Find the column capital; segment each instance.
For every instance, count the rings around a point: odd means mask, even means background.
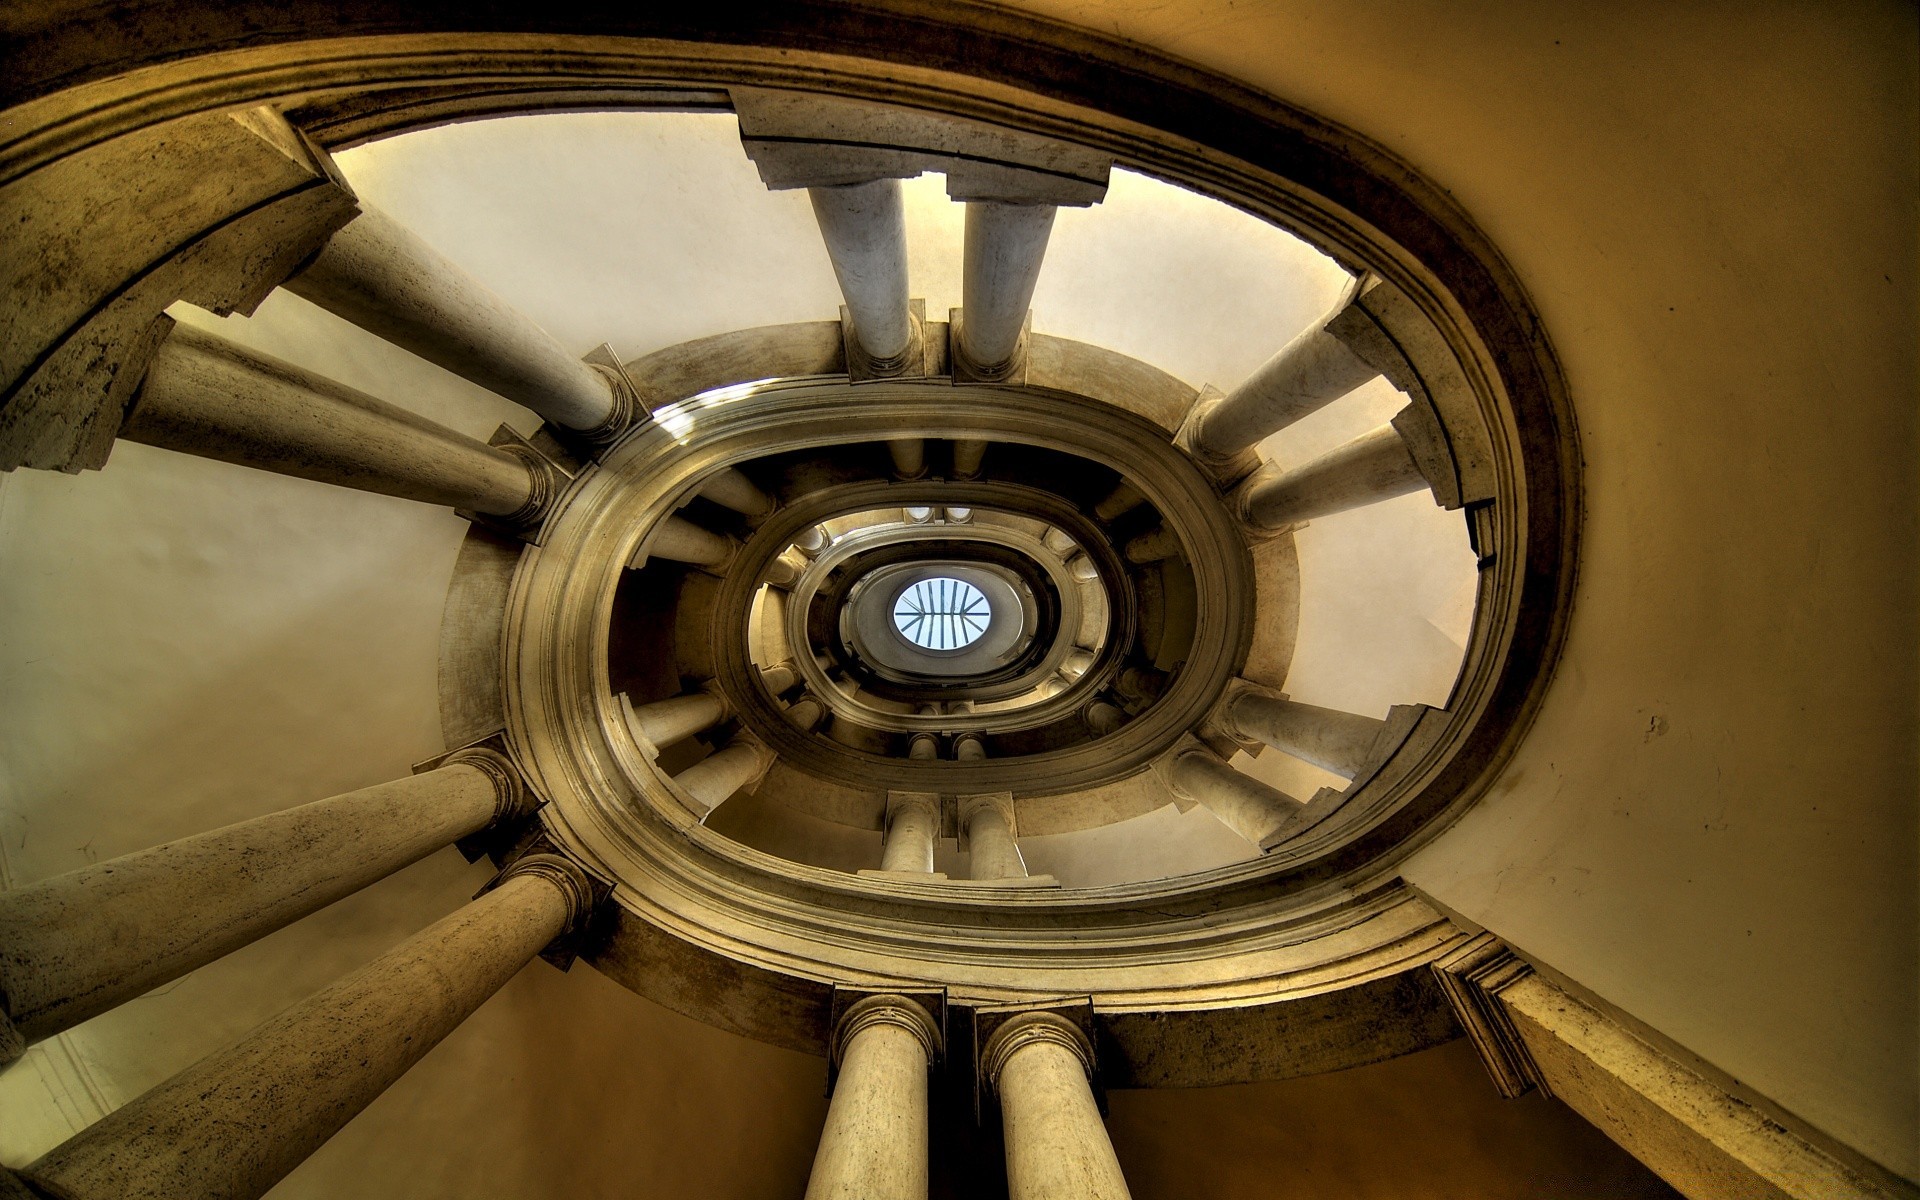
[[[487,826],[458,840],[455,845],[470,863],[491,855],[497,863],[512,849],[515,840],[544,803],[529,787],[508,746],[504,731],[498,731],[477,741],[415,764],[412,773],[419,775],[450,766],[467,766],[479,770],[493,786],[495,794],[494,816]]]
[[[959,848],[963,853],[971,849],[970,825],[976,813],[986,809],[998,812],[1006,824],[1010,836],[1018,837],[1015,805],[1011,792],[1002,792],[958,796],[956,802]]]
[[[602,422],[588,429],[566,432],[595,449],[604,449],[620,439],[629,429],[651,416],[640,398],[638,388],[609,344],[604,343],[582,357],[585,363],[608,382],[611,399],[610,413]],[[566,429],[556,425],[557,431]]]
[[[514,879],[526,877],[539,878],[551,883],[562,893],[567,905],[567,919],[559,934],[538,955],[564,972],[585,948],[593,921],[593,915],[611,894],[612,884],[599,878],[542,835],[496,874],[476,895],[476,899]]]
[[[1097,1065],[1094,1044],[1089,1034],[1080,1024],[1057,1012],[1049,1010],[1029,1010],[1011,1014],[995,1026],[979,1048],[977,1063],[980,1081],[989,1089],[997,1090],[1002,1071],[1015,1054],[1033,1045],[1050,1044],[1064,1047],[1075,1056],[1090,1081],[1094,1078]],[[986,1013],[976,1014],[976,1027]],[[1088,1003],[1087,1012],[1091,1016],[1091,1007]]]
[[[926,1003],[898,993],[865,994],[853,1000],[838,1015],[829,1037],[829,1058],[832,1068],[837,1072],[847,1048],[859,1033],[876,1026],[891,1025],[911,1031],[921,1045],[930,1066],[944,1050],[944,1039],[937,1019]],[[836,989],[835,1002],[839,1003],[844,995]]]

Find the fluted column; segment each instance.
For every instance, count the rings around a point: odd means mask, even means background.
[[[616,432],[634,417],[633,403],[621,383],[572,355],[539,326],[399,223],[363,203],[361,214],[336,233],[310,265],[283,286],[315,304],[451,372],[518,403],[569,429],[602,435]]]
[[[750,735],[738,734],[724,748],[680,772],[674,779],[703,812],[711,812],[741,789],[759,779],[770,766],[775,756],[772,751]]]
[[[515,524],[531,522],[544,510],[554,488],[550,474],[529,452],[489,446],[325,378],[195,329],[175,327],[155,354],[120,433],[126,439],[278,473],[496,516]]]
[[[973,377],[987,379],[1004,374],[1016,356],[1057,209],[1046,204],[1017,204],[978,199],[967,204],[963,258],[963,310],[958,349]]]
[[[1066,1019],[1050,1013],[1026,1013],[1010,1019],[991,1034],[981,1052],[981,1069],[989,1087],[998,1093],[1001,1108],[1010,1200],[1128,1200],[1130,1195],[1089,1084],[1094,1064],[1093,1048],[1082,1031]]]
[[[364,1108],[556,938],[584,917],[592,901],[592,884],[572,861],[539,853],[519,860],[494,888],[362,969],[270,1021],[233,1047],[210,1055],[70,1139],[20,1173],[31,1182],[70,1200],[252,1200],[262,1195]]]
[[[866,353],[875,372],[883,375],[901,366],[912,343],[912,316],[909,307],[906,233],[900,181],[894,178],[856,184],[809,188],[809,196],[861,349]]]
[[[1193,447],[1198,455],[1218,461],[1231,459],[1273,433],[1292,424],[1377,377],[1379,373],[1324,327],[1316,327],[1296,337],[1237,387],[1200,413],[1193,434]]]
[[[1234,697],[1227,707],[1227,719],[1235,732],[1273,747],[1350,780],[1366,765],[1370,749],[1386,723],[1363,715],[1303,704],[1246,690]]]
[[[959,817],[967,840],[963,849],[969,853],[969,877],[976,880],[1026,878],[1029,873],[1017,843],[1011,794],[967,796],[960,801]]]
[[[887,801],[881,869],[889,871],[933,873],[935,847],[940,821],[938,796],[923,793],[889,792]]]
[[[839,1071],[805,1196],[809,1200],[926,1200],[929,1185],[929,1128],[928,1069],[941,1048],[940,1033],[927,1009],[903,996],[881,995],[857,1000],[835,1024],[830,1051]]]
[[[313,802],[97,864],[0,895],[0,1063],[16,1057],[25,1044],[55,1034],[206,964],[492,824],[526,816],[533,806],[516,769],[505,757],[489,749],[458,752],[434,771]],[[18,1037],[5,1036],[9,1022]]]
[[[1264,468],[1238,490],[1238,508],[1244,518],[1255,526],[1272,529],[1333,514],[1425,489],[1427,484],[1395,427],[1387,423],[1293,470],[1277,472]]]
[[[729,715],[729,709],[724,699],[716,692],[702,691],[678,696],[637,706],[632,709],[632,727],[655,748],[665,747],[717,725]]]
[[[1240,772],[1208,750],[1191,749],[1179,754],[1171,765],[1170,780],[1176,792],[1208,809],[1222,822],[1258,846],[1302,809],[1301,802],[1271,786]]]

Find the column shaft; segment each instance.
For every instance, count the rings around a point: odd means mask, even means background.
[[[785,717],[796,727],[806,731],[811,731],[817,728],[827,715],[826,706],[816,697],[804,695],[785,709]]]
[[[888,440],[887,446],[896,476],[902,479],[918,479],[926,473],[925,458],[925,438],[902,438]]]
[[[990,1037],[982,1060],[1000,1097],[1010,1200],[1128,1200],[1130,1194],[1091,1091],[1088,1074],[1091,1054],[1080,1031],[1062,1018],[1042,1013],[1013,1019]]]
[[[136,853],[0,894],[0,993],[10,1018],[28,1041],[50,1036],[231,952],[511,814],[523,811],[525,794],[506,759],[482,750],[430,772],[325,799]]]
[[[962,814],[967,826],[969,849],[969,877],[977,880],[1027,877],[1029,873],[1005,811],[994,801],[977,800],[965,805]]]
[[[912,319],[909,307],[906,233],[900,182],[894,178],[852,185],[809,188],[809,196],[860,345],[878,369],[897,368],[912,343]]]
[[[1175,789],[1212,812],[1222,822],[1257,845],[1291,819],[1303,807],[1299,801],[1272,787],[1240,772],[1211,753],[1192,749],[1176,757],[1170,775]]]
[[[928,1068],[939,1041],[936,1029],[922,1008],[904,997],[880,996],[859,1001],[842,1018],[835,1035],[838,1076],[806,1192],[806,1200],[925,1200],[929,1189]]]
[[[933,800],[927,797],[894,795],[889,798],[883,842],[881,870],[930,873],[934,870],[934,854],[940,816]]]
[[[22,1172],[28,1179],[73,1200],[158,1200],[189,1196],[211,1200],[249,1200],[261,1196],[404,1073],[566,928],[581,908],[585,885],[565,882],[554,872],[521,872],[344,980],[271,1020],[233,1047],[210,1055],[57,1147]]]
[[[362,213],[337,233],[307,269],[283,285],[289,290],[380,337],[568,428],[591,431],[613,420],[619,407],[613,381],[567,351],[539,326],[389,216],[363,205]]]
[[[728,468],[709,478],[700,488],[698,494],[704,498],[756,521],[770,514],[776,506],[775,500],[756,485],[742,472],[736,469]]]
[[[980,439],[955,439],[952,443],[952,459],[955,478],[970,479],[979,476],[988,445],[987,441]]]
[[[772,755],[756,743],[736,739],[724,748],[687,768],[674,777],[676,783],[685,789],[700,807],[707,811],[714,809],[760,775]]]
[[[1301,334],[1255,371],[1253,375],[1201,415],[1194,439],[1195,449],[1208,458],[1229,459],[1277,431],[1292,424],[1375,378],[1380,373],[1357,356],[1345,343],[1321,327]]]
[[[544,497],[546,482],[531,462],[311,373],[199,331],[176,326],[154,356],[120,435],[127,439],[246,466],[367,491],[516,519],[532,515]]]
[[[967,203],[963,259],[962,351],[979,373],[989,375],[1006,365],[1016,352],[1040,272],[1056,211],[1053,206],[1012,204],[995,201],[974,201]]]
[[[1232,700],[1226,716],[1236,731],[1350,780],[1365,766],[1373,742],[1385,725],[1383,721],[1357,714],[1298,703],[1253,692],[1242,692]]]
[[[668,746],[714,726],[727,717],[728,707],[718,695],[708,692],[686,694],[638,706],[632,710],[636,729],[656,748]]]
[[[1119,707],[1106,701],[1095,701],[1086,709],[1085,718],[1091,731],[1097,736],[1106,736],[1118,730],[1124,722],[1125,715]]]
[[[762,672],[762,680],[769,691],[777,696],[791,689],[799,680],[797,669],[789,660],[766,668]]]
[[[665,519],[647,544],[646,551],[649,558],[659,558],[699,566],[718,566],[727,562],[733,554],[733,545],[726,537],[703,528],[681,517],[670,516]]]
[[[1387,423],[1289,472],[1260,471],[1240,489],[1239,509],[1246,519],[1258,527],[1273,528],[1326,516],[1421,490],[1427,486],[1398,432]]]

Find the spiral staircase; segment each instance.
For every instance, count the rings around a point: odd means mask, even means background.
[[[968,1159],[997,1140],[1014,1197],[1128,1194],[1099,1118],[1101,1089],[1245,1083],[1371,1063],[1469,1035],[1502,1095],[1550,1084],[1566,996],[1491,934],[1463,926],[1400,880],[1395,866],[1473,804],[1524,729],[1559,644],[1570,583],[1578,470],[1555,366],[1494,255],[1458,229],[1417,251],[1301,184],[1123,123],[1075,123],[1047,104],[913,87],[869,72],[823,82],[778,65],[711,65],[670,79],[658,63],[614,103],[593,87],[309,86],[270,105],[193,111],[50,162],[19,207],[37,237],[72,236],[75,190],[160,162],[159,181],[98,195],[95,220],[135,228],[98,279],[49,255],[38,269],[49,313],[0,410],[7,467],[98,468],[117,439],[457,510],[468,521],[440,627],[439,698],[445,750],[402,778],[0,894],[0,984],[9,1057],[454,843],[498,872],[472,905],[92,1126],[0,1185],[18,1196],[262,1195],[532,958],[591,967],[643,996],[720,1028],[829,1058],[834,1097],[808,1195],[927,1195],[930,1138]],[[809,321],[743,328],[625,356],[617,338],[578,357],[422,237],[357,193],[332,151],[455,120],[566,106],[728,112],[765,188],[807,196],[844,304]],[[1297,235],[1341,282],[1314,321],[1275,329],[1247,377],[1188,383],[1119,347],[1050,334],[1034,302],[1059,212],[1099,210],[1120,175]],[[1366,538],[1365,511],[1412,497],[1442,513],[1452,590],[1472,596],[1449,685],[1359,713],[1287,694],[1313,576],[1298,547],[1310,531]],[[539,427],[478,440],[235,339],[204,313],[246,313],[277,287],[538,415]],[[964,213],[960,304],[938,314],[914,294],[914,180],[934,180]],[[1384,409],[1391,417],[1303,452],[1299,430]]]

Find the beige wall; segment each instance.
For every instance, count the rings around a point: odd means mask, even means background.
[[[1915,1003],[1915,411],[1916,49],[1914,8],[1896,3],[1481,5],[1028,0],[1022,6],[1126,36],[1246,80],[1378,139],[1452,192],[1515,264],[1563,360],[1578,412],[1589,487],[1579,595],[1568,652],[1538,726],[1492,796],[1409,870],[1416,883],[1788,1108],[1909,1176],[1920,1176]]]

